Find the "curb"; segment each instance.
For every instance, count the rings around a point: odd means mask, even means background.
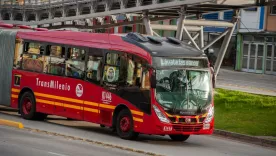
[[[18,122],[16,122],[8,120],[0,119],[0,125],[10,126],[11,127],[15,127],[21,129],[25,128],[24,127],[24,125],[22,123]]]
[[[213,134],[215,135],[222,136],[228,138],[237,140],[249,143],[263,146],[267,146],[271,147],[276,148],[276,140],[274,141],[275,140],[270,140],[256,137],[242,134],[233,132],[226,131],[224,130],[220,130],[216,129]]]
[[[128,147],[120,146],[122,145],[117,145],[100,141],[95,140],[87,139],[84,138],[71,136],[53,132],[43,130],[30,128],[29,127],[25,127],[24,130],[37,133],[50,135],[62,137],[66,139],[76,140],[85,142],[87,143],[99,145],[112,148],[123,150],[140,154],[143,154],[151,156],[165,156],[160,154],[149,152],[132,148]]]

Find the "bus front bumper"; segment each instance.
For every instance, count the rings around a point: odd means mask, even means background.
[[[210,135],[212,134],[214,129],[213,124],[205,124],[201,123],[203,124],[160,124],[156,125],[154,134],[155,133],[157,135],[180,135],[178,134],[187,135]]]

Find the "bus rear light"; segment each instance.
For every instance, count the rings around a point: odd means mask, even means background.
[[[170,121],[160,110],[157,106],[153,105],[154,110],[156,114],[160,121],[166,123],[170,123]]]

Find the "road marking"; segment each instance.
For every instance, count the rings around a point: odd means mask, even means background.
[[[50,154],[60,156],[68,156],[66,155],[65,155],[57,153],[51,152],[47,152]]]

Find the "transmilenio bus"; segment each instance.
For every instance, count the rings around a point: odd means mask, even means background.
[[[1,31],[0,36],[0,81],[0,94],[1,103],[12,108],[18,108],[19,112],[24,119],[45,119],[47,115],[55,115],[94,123],[114,129],[122,139],[134,139],[140,134],[169,135],[172,140],[179,141],[184,141],[194,134],[212,134],[214,127],[214,102],[212,80],[212,73],[206,54],[174,38],[168,37],[155,37],[143,35],[137,33],[119,34],[102,34],[66,31],[44,31],[28,32],[20,31]]]

